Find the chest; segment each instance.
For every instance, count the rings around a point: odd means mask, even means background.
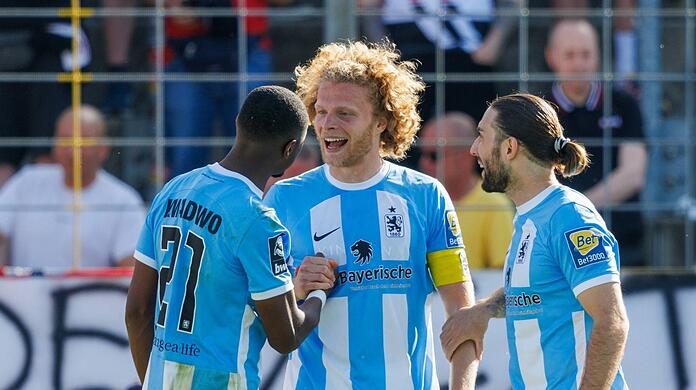
[[[557,282],[564,279],[562,272],[555,257],[553,248],[549,240],[549,232],[541,226],[528,218],[523,224],[516,224],[506,260],[504,275],[504,285],[507,292],[516,289],[527,289],[538,292],[545,291],[555,286]]]

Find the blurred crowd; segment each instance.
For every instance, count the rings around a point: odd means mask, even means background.
[[[72,246],[66,230],[72,235],[74,191],[80,185],[84,206],[80,211],[83,266],[127,265],[132,259],[126,249],[150,199],[157,190],[156,143],[106,147],[107,136],[144,138],[166,137],[164,180],[219,159],[229,145],[210,145],[211,138],[233,141],[239,99],[256,86],[276,83],[292,87],[291,72],[324,42],[325,19],[319,12],[325,4],[320,0],[160,0],[177,15],[167,16],[160,26],[152,17],[106,16],[83,19],[79,36],[79,57],[72,56],[73,30],[67,17],[5,18],[0,26],[0,72],[29,72],[48,75],[33,81],[0,82],[0,239],[4,264],[28,266],[70,266]],[[519,0],[357,0],[358,37],[375,42],[388,38],[401,51],[403,59],[415,61],[428,86],[420,106],[423,123],[418,146],[400,163],[441,179],[457,206],[470,261],[473,267],[501,267],[509,240],[514,209],[503,195],[482,192],[477,162],[469,153],[479,120],[492,98],[518,90],[518,84],[496,79],[496,74],[521,71],[518,26]],[[552,72],[555,82],[532,81],[527,88],[556,104],[567,135],[586,144],[592,160],[590,171],[566,183],[585,194],[600,208],[622,246],[622,263],[627,266],[648,266],[644,220],[639,208],[649,154],[640,106],[640,87],[633,77],[638,69],[638,42],[634,18],[624,16],[614,17],[611,31],[604,31],[601,18],[564,17],[560,15],[535,21],[529,26],[527,72]],[[82,86],[81,131],[84,140],[82,150],[82,178],[73,178],[71,85],[52,81],[51,75],[76,68],[86,72],[107,72],[114,77],[162,70],[169,78],[161,83],[117,81],[87,83]],[[530,0],[527,5],[558,11],[577,11],[603,5],[593,0]],[[82,6],[116,10],[161,4],[153,0],[82,0]],[[322,164],[318,148],[310,143],[286,176],[297,174]],[[44,240],[61,242],[60,253],[49,262],[46,250],[29,253],[36,238],[35,226],[44,226]],[[0,0],[0,7],[70,7],[68,0]],[[197,7],[221,9],[227,16],[195,15]],[[614,72],[614,82],[597,81],[597,73],[608,68]],[[617,10],[630,10],[637,6],[634,0],[614,1]],[[244,18],[235,15],[242,2],[250,15]],[[163,133],[157,134],[158,109],[162,113]],[[157,51],[158,34],[163,35],[164,49]],[[603,50],[608,40],[612,50]]]

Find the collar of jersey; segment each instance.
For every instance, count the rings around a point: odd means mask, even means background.
[[[326,176],[330,184],[340,189],[352,191],[357,190],[361,190],[369,188],[380,182],[384,177],[386,177],[389,171],[390,163],[384,160],[381,169],[372,177],[365,181],[356,183],[348,183],[342,182],[332,176],[328,164],[324,164],[323,169]]]
[[[555,82],[552,87],[552,94],[556,102],[565,112],[570,113],[574,111],[576,107],[574,103],[565,95],[559,82]],[[597,108],[601,94],[601,83],[597,81],[592,81],[590,92],[585,103],[585,107],[588,111],[592,111]]]
[[[537,206],[543,201],[556,189],[560,187],[557,183],[548,187],[528,201],[517,207],[517,214],[520,215],[524,214],[530,211]]]
[[[263,191],[256,186],[251,180],[244,176],[236,172],[226,169],[216,162],[216,163],[208,165],[209,168],[216,173],[227,177],[231,177],[239,179],[243,182],[249,187],[251,191],[261,198],[263,197]]]

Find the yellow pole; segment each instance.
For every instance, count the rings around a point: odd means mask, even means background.
[[[73,188],[74,192],[73,205],[73,262],[72,266],[73,270],[79,270],[81,262],[81,248],[80,244],[81,240],[80,234],[81,198],[82,183],[81,176],[82,166],[81,143],[81,122],[80,117],[81,95],[81,74],[79,56],[79,39],[81,30],[80,25],[80,0],[71,0],[72,49],[72,82],[71,80],[72,95],[73,129],[72,140],[73,162]]]

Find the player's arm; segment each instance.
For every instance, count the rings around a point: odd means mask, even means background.
[[[256,309],[266,332],[269,344],[278,352],[286,354],[295,350],[317,325],[320,319],[321,309],[327,296],[323,290],[319,290],[308,297],[302,305],[298,307],[294,293],[291,289],[284,294],[267,299],[255,301]]]
[[[138,375],[142,383],[146,373],[153,340],[154,324],[154,318],[158,279],[158,275],[156,270],[138,261],[135,266],[127,297],[125,318],[131,351]]]
[[[641,190],[644,184],[647,159],[647,152],[644,144],[639,142],[622,143],[619,148],[616,168],[612,171],[598,183],[586,191],[586,195],[593,203],[596,207],[600,207],[610,204],[621,203]]]
[[[116,263],[118,267],[134,267],[136,263],[135,257],[131,256],[126,256],[126,257],[119,259]]]
[[[475,381],[477,373],[479,360],[476,354],[474,343],[470,341],[465,341],[457,347],[450,360],[451,364],[450,377],[450,389],[474,389]],[[437,288],[443,302],[448,319],[460,309],[470,307],[474,304],[474,289],[471,281],[467,281],[445,285]]]
[[[427,259],[432,278],[442,300],[448,318],[461,309],[471,307],[475,302],[473,285],[469,272],[463,248],[453,248],[429,253]],[[474,389],[475,381],[478,366],[478,360],[473,342],[463,340],[451,356],[450,389]]]
[[[505,299],[504,290],[500,288],[487,298],[468,308],[463,308],[450,315],[448,319],[443,326],[441,336],[441,342],[443,350],[447,358],[451,360],[455,352],[460,345],[469,339],[474,342],[478,358],[480,359],[483,351],[483,339],[491,318],[504,318],[506,313],[505,306]]]
[[[625,308],[619,283],[613,282],[603,284],[587,289],[578,295],[578,299],[583,307],[592,318],[594,323],[586,356],[584,371],[579,389],[606,389],[610,387],[614,380],[620,365],[628,335],[629,323]]]

